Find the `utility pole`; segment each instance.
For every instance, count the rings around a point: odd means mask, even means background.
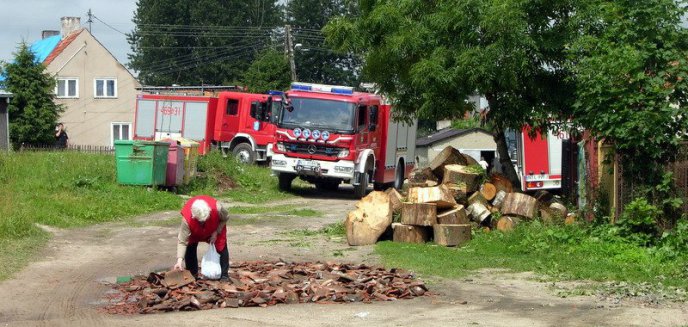
[[[88,14],[87,12],[88,18],[87,22],[89,26],[89,28],[88,29],[91,34],[92,32],[92,15],[93,17],[91,9],[89,7]]]
[[[290,67],[291,75],[292,82],[296,82],[297,80],[296,70],[294,58],[294,50],[292,34],[291,30],[291,26],[287,24],[285,27],[285,52],[288,58]]]

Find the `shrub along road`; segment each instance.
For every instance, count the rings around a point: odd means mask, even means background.
[[[39,257],[11,279],[0,283],[0,298],[13,300],[0,302],[0,325],[101,326],[160,325],[202,325],[237,324],[244,326],[340,326],[344,325],[407,326],[468,325],[510,326],[595,325],[637,326],[656,325],[678,325],[688,320],[688,313],[683,305],[667,302],[657,304],[634,298],[619,300],[594,296],[559,297],[552,289],[553,284],[560,290],[571,290],[582,283],[542,281],[532,273],[512,273],[502,270],[482,269],[448,279],[426,275],[420,275],[437,295],[428,297],[384,303],[329,305],[310,304],[282,305],[266,308],[221,309],[208,311],[129,316],[110,316],[97,312],[99,301],[110,288],[106,283],[118,276],[141,274],[171,266],[174,261],[176,230],[179,218],[174,210],[137,217],[133,223],[108,223],[87,227],[67,229],[46,228],[53,236],[42,250]],[[350,248],[341,234],[341,221],[356,202],[347,193],[322,196],[312,194],[275,202],[267,206],[244,205],[232,215],[229,232],[230,255],[232,261],[254,260],[323,261],[338,261],[374,264],[382,261],[373,246]],[[378,248],[379,253],[385,253],[385,248]]]

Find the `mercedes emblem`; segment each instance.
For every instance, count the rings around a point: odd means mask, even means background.
[[[315,154],[317,151],[317,147],[315,145],[311,144],[312,145],[309,145],[307,150],[309,154]]]

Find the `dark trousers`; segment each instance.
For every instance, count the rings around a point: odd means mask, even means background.
[[[189,244],[186,249],[185,256],[186,269],[190,271],[193,276],[197,276],[199,267],[198,266],[198,262],[197,251],[198,243],[193,244]],[[228,277],[229,262],[228,245],[225,245],[225,248],[221,252],[217,252],[220,254],[220,264],[222,272],[220,277]]]

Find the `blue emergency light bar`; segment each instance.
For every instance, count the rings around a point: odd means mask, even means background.
[[[354,92],[352,87],[340,86],[336,86],[320,84],[304,83],[291,83],[291,89],[294,90],[312,92],[331,93],[335,94],[348,95],[353,95]]]
[[[284,94],[284,92],[280,91],[270,90],[266,93],[269,95],[275,95],[280,96]]]

